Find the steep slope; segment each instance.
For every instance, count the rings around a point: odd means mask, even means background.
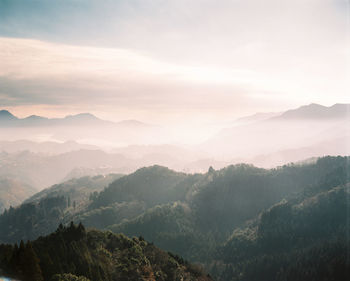
[[[285,198],[303,198],[304,194],[309,196],[347,182],[349,181],[350,167],[348,158],[338,157],[327,157],[319,159],[316,163],[302,165],[292,165],[270,170],[260,169],[246,165],[237,165],[228,167],[219,171],[209,170],[207,174],[198,179],[188,190],[183,201],[153,208],[136,218],[107,227],[113,231],[125,233],[129,235],[142,235],[147,239],[154,242],[163,247],[189,259],[205,262],[211,259],[216,247],[227,239],[235,228],[241,226],[248,220],[252,219],[265,209]]]
[[[115,232],[120,232],[129,235],[141,235],[154,242],[162,248],[178,254],[182,253],[187,259],[195,261],[203,261],[209,256],[215,244],[212,240],[213,238],[198,231],[196,224],[196,220],[197,218],[187,204],[175,202],[177,203],[168,204],[154,207],[149,209],[139,216],[133,219],[128,220],[116,225],[109,226],[109,229]]]
[[[142,168],[133,173],[114,182],[106,189],[100,193],[91,206],[96,207],[104,206],[116,202],[133,201],[135,200],[140,201],[144,201],[148,206],[152,206],[173,201],[180,199],[183,195],[176,187],[188,177],[187,174],[175,172],[167,168],[159,166],[150,166],[152,167]]]
[[[106,176],[85,177],[77,179],[73,179],[63,183],[55,185],[36,194],[29,198],[17,208],[8,208],[0,217],[0,242],[18,242],[21,240],[34,239],[41,235],[47,234],[55,230],[58,224],[63,221],[66,217],[71,217],[81,209],[84,209],[93,195],[100,191],[110,183],[122,175],[111,174]]]
[[[152,166],[150,167],[142,168],[131,174],[113,182],[105,189],[97,195],[92,198],[92,202],[88,208],[83,210],[74,216],[74,221],[81,221],[86,225],[92,227],[104,228],[110,225],[118,224],[124,220],[132,219],[143,213],[147,210],[157,205],[165,204],[176,201],[183,201],[189,189],[203,176],[199,174],[191,175],[176,172],[164,167],[158,166]]]
[[[350,250],[350,246],[348,234],[350,222],[349,204],[350,200],[350,184],[343,186],[337,187],[300,200],[283,201],[264,212],[246,229],[237,229],[222,248],[218,256],[221,260],[212,265],[212,270],[219,280],[347,280],[350,275],[350,262],[347,257]]]
[[[87,177],[70,180],[61,184],[55,185],[33,196],[18,208],[11,208],[0,216],[0,242],[17,242],[21,239],[34,239],[40,235],[46,234],[54,230],[58,223],[72,220],[85,222],[88,226],[103,228],[120,222],[124,219],[130,219],[142,214],[146,209],[156,205],[184,199],[187,191],[200,175],[187,175],[183,173],[177,173],[166,168],[157,166],[141,169],[131,175],[123,177],[117,180],[118,175]],[[109,182],[115,180],[109,187],[99,193]]]
[[[140,236],[190,260],[210,264],[216,254],[216,248],[227,240],[235,229],[244,226],[247,221],[255,219],[262,212],[284,199],[293,202],[300,202],[321,192],[326,192],[332,188],[343,185],[350,181],[350,164],[349,157],[326,157],[304,164],[292,164],[275,169],[267,170],[244,164],[231,166],[217,171],[211,168],[206,174],[198,174],[192,175],[175,172],[163,167],[155,166],[141,169],[134,173],[116,180],[99,193],[93,193],[89,201],[79,205],[76,209],[68,206],[67,197],[42,198],[34,203],[25,204],[18,208],[10,210],[0,217],[0,240],[4,242],[17,242],[21,239],[32,239],[51,231],[61,222],[66,223],[70,221],[82,222],[88,226],[102,229],[106,228],[118,233],[122,232],[131,236]]]
[[[135,238],[131,239],[121,234],[115,234],[93,230],[87,231],[81,224],[77,226],[72,224],[68,227],[60,226],[55,232],[45,237],[41,237],[35,241],[20,244],[19,248],[11,245],[0,245],[0,266],[6,274],[19,278],[25,281],[58,280],[74,275],[98,281],[123,280],[212,280],[209,276],[205,275],[201,268],[189,264],[179,257],[163,251],[141,238]]]

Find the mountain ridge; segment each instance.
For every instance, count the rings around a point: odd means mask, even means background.
[[[327,205],[336,216],[338,198],[344,201],[344,196],[339,195],[331,205],[316,194],[325,194],[332,189],[348,184],[350,172],[349,157],[332,157],[328,156],[305,164],[292,164],[269,170],[259,168],[246,164],[232,165],[217,171],[210,167],[206,174],[190,174],[178,173],[162,166],[144,167],[129,175],[117,179],[102,190],[88,194],[92,191],[89,187],[91,180],[103,180],[102,177],[82,178],[59,185],[35,195],[36,200],[8,210],[0,216],[0,241],[4,243],[13,243],[28,239],[31,240],[54,231],[59,223],[80,222],[87,227],[110,230],[114,232],[137,237],[141,236],[166,250],[179,255],[186,259],[206,265],[215,276],[220,277],[220,281],[232,280],[236,273],[231,271],[232,267],[240,266],[231,257],[236,257],[235,251],[231,251],[232,247],[227,248],[229,255],[218,257],[220,246],[229,239],[236,229],[241,229],[247,225],[255,226],[254,222],[262,214],[272,214],[271,220],[264,219],[266,241],[276,242],[270,234],[279,235],[280,228],[274,226],[280,221],[274,219],[273,214],[277,212],[281,217],[285,213],[284,202],[289,202],[296,206],[302,206],[319,198],[316,211]],[[82,189],[87,198],[83,202],[71,205],[69,202],[81,197],[80,193]],[[319,217],[315,212],[316,217],[303,217],[316,223],[327,218],[321,213]],[[308,226],[304,219],[298,220],[292,224],[298,228]],[[246,243],[240,244],[236,243],[232,246],[238,245],[244,255]],[[288,226],[292,221],[288,215],[283,226]],[[273,265],[278,264],[278,256],[272,255]],[[279,241],[283,242],[284,232],[278,237]],[[297,249],[301,251],[308,250],[303,245]],[[293,253],[286,253],[287,257],[295,258]],[[45,192],[51,193],[54,197],[46,196]],[[72,186],[77,193],[72,194]],[[259,263],[252,267],[260,268]],[[281,280],[279,279],[262,279],[266,280]],[[250,280],[262,281],[257,278]],[[327,229],[334,231],[326,225]]]
[[[211,157],[220,157],[225,160],[240,158],[248,159],[255,156],[263,154],[274,154],[278,151],[294,149],[307,146],[311,147],[320,142],[320,138],[328,141],[344,137],[348,137],[350,133],[348,124],[350,117],[350,104],[340,104],[338,103],[328,107],[317,104],[311,104],[287,111],[278,116],[245,124],[228,127],[222,130],[217,134],[200,145],[200,148],[207,151]],[[347,155],[348,151],[344,150],[340,155]],[[319,154],[326,153],[323,151],[319,151]]]
[[[136,127],[150,126],[150,125],[137,120],[129,119],[116,122],[101,119],[90,113],[80,113],[73,115],[68,115],[64,117],[60,118],[48,118],[43,116],[33,115],[28,116],[23,118],[19,118],[11,113],[10,111],[4,109],[0,111],[0,127],[3,126],[29,127],[32,126],[46,126],[77,125],[85,125],[85,122],[91,122],[97,125],[112,126],[138,126]]]
[[[34,241],[29,241],[25,244],[22,240],[18,246],[0,244],[0,266],[6,275],[26,281],[76,280],[95,281],[130,280],[157,280],[162,281],[173,280],[196,281],[194,280],[209,281],[213,279],[205,273],[201,267],[190,264],[178,256],[160,249],[140,237],[130,238],[122,234],[116,234],[94,230],[86,230],[82,224],[76,225],[72,223],[64,227],[61,223],[56,231],[45,237],[41,237]]]
[[[314,103],[310,103],[312,104],[302,106],[295,109],[287,110],[279,116],[271,118],[274,119],[300,119],[304,118],[309,119],[321,119],[330,118],[328,119],[350,117],[350,104],[344,103],[337,103],[330,106],[325,106]]]

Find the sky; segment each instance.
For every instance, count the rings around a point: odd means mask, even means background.
[[[84,112],[91,112],[104,119],[113,120],[134,119],[156,124],[186,124],[227,122],[236,118],[258,112],[277,112],[311,103],[327,105],[350,102],[350,72],[349,68],[350,32],[350,0],[223,0],[219,1],[211,0],[102,0],[0,0],[0,105],[21,117],[34,114],[55,117]]]

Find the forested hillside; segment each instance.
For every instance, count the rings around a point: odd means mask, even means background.
[[[187,258],[204,262],[211,260],[217,246],[224,242],[232,233],[234,229],[242,225],[248,220],[254,219],[264,210],[284,199],[291,200],[297,198],[303,198],[345,183],[349,181],[349,164],[347,158],[326,157],[319,160],[314,164],[300,165],[291,165],[271,170],[260,169],[246,165],[234,165],[218,171],[210,169],[207,174],[194,184],[187,192],[184,201],[154,207],[138,217],[109,227],[113,231],[126,233],[128,235],[142,235],[166,249],[174,251]]]
[[[247,280],[251,281],[272,280],[349,280],[350,274],[350,262],[349,258],[350,243],[349,238],[350,210],[349,206],[350,198],[350,184],[333,188],[302,200],[283,201],[263,212],[249,227],[242,229],[236,229],[223,247],[221,247],[217,256],[220,260],[212,264],[212,270],[219,280]]]
[[[37,193],[26,200],[23,204],[16,208],[12,207],[6,209],[0,217],[0,242],[19,242],[20,240],[35,239],[41,235],[45,235],[53,231],[57,228],[58,224],[72,216],[80,210],[86,208],[90,198],[95,194],[100,191],[110,183],[121,176],[117,174],[110,174],[105,176],[85,177],[77,179],[73,179],[56,185]]]
[[[160,166],[153,166],[141,169],[132,174],[117,179],[102,190],[81,196],[82,200],[75,207],[68,203],[67,191],[79,199],[80,185],[85,179],[76,180],[75,192],[65,185],[58,185],[50,189],[53,193],[45,191],[33,197],[32,201],[17,208],[8,210],[0,217],[0,241],[5,242],[18,242],[22,239],[34,239],[55,229],[60,222],[66,224],[71,220],[77,223],[82,222],[85,226],[109,230],[131,236],[142,237],[165,250],[170,251],[191,261],[203,263],[218,280],[262,280],[257,276],[266,276],[266,280],[293,280],[292,276],[299,276],[301,280],[307,280],[307,276],[318,279],[320,275],[303,271],[311,261],[315,272],[319,272],[318,267],[323,268],[323,261],[316,259],[317,255],[324,252],[325,261],[333,258],[334,264],[329,266],[327,276],[332,276],[336,267],[343,273],[347,265],[339,264],[343,259],[348,243],[344,238],[347,223],[348,189],[350,166],[349,157],[324,157],[315,161],[287,165],[278,168],[267,170],[244,164],[229,166],[220,170],[209,169],[206,174],[191,174],[179,173]],[[291,260],[298,260],[292,269]]]
[[[116,203],[135,201],[141,201],[145,202],[147,206],[153,206],[159,204],[166,203],[178,200],[182,200],[183,192],[181,188],[184,184],[183,183],[188,176],[185,174],[176,172],[164,167],[158,166],[153,166],[146,168],[141,168],[134,173],[112,183],[94,199],[91,205],[91,208],[97,208],[101,206],[106,206],[112,203],[118,202]]]
[[[141,238],[129,238],[121,234],[116,234],[94,230],[86,231],[83,225],[75,226],[72,222],[69,227],[60,226],[56,231],[48,236],[40,238],[32,242],[25,242],[21,241],[19,245],[0,245],[0,268],[6,275],[23,281],[80,280],[108,281],[119,280],[213,280],[198,266],[192,265],[175,255],[163,251]]]

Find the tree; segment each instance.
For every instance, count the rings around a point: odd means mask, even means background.
[[[43,278],[41,269],[39,264],[39,260],[34,250],[30,241],[28,241],[25,248],[25,259],[26,257],[25,267],[23,271],[28,281],[41,281],[45,280]]]
[[[39,260],[34,250],[30,241],[27,242],[25,246],[23,240],[21,240],[19,249],[18,250],[18,254],[16,255],[17,265],[17,270],[16,270],[23,280],[28,281],[43,281],[43,278],[41,270],[39,263]]]

